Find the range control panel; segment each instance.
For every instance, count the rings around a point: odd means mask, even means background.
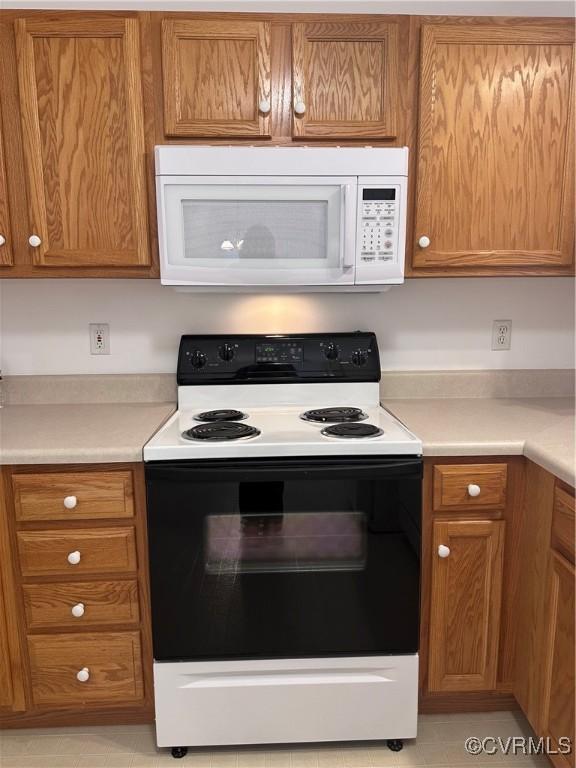
[[[395,186],[383,187],[361,187],[359,191],[360,197],[359,235],[360,243],[360,262],[364,264],[395,261],[398,235],[398,212],[399,206],[398,191]]]
[[[177,379],[179,385],[234,383],[242,384],[257,383],[321,382],[329,380],[362,381],[380,381],[380,361],[376,337],[372,332],[358,332],[349,333],[270,335],[186,335],[181,338],[178,363]]]

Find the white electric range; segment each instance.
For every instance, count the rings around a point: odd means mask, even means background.
[[[392,749],[401,749],[402,739],[416,736],[417,699],[422,457],[421,441],[379,404],[380,357],[373,333],[354,332],[337,334],[201,336],[182,336],[178,362],[178,410],[144,448],[147,488],[157,739],[159,746],[171,746],[175,757],[185,754],[187,746],[386,739]]]

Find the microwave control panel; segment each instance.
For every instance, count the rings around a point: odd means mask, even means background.
[[[404,252],[402,243],[405,236],[405,226],[403,222],[405,199],[405,179],[393,178],[387,179],[375,179],[368,184],[366,178],[359,180],[357,210],[356,282],[357,283],[402,282],[403,276]]]

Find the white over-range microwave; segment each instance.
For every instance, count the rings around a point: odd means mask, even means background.
[[[171,146],[155,147],[161,283],[193,290],[234,291],[377,291],[403,282],[406,227],[408,148]]]

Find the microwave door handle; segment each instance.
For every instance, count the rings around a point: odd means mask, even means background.
[[[349,191],[349,185],[344,183],[341,187],[341,198],[340,221],[340,259],[342,270],[350,269],[354,267],[354,254],[347,253],[346,242],[346,212],[347,195]]]

